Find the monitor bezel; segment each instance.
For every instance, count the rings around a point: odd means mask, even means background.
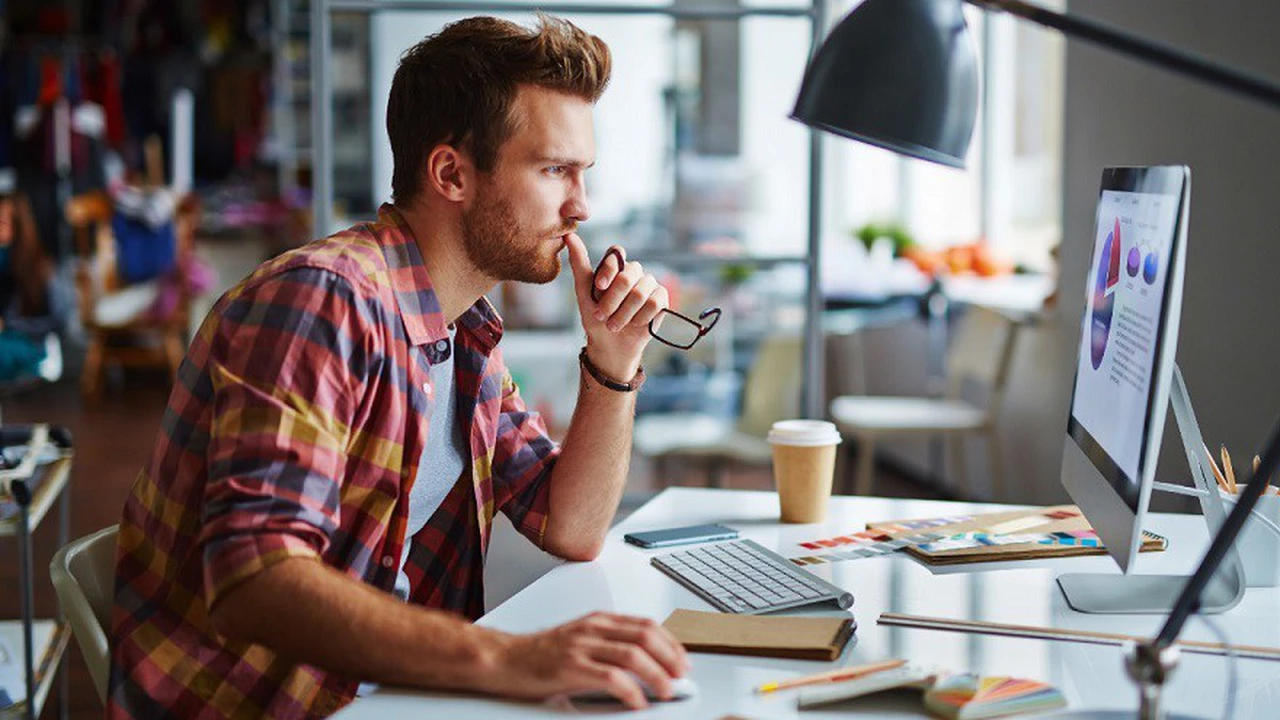
[[[1161,194],[1178,202],[1169,251],[1169,266],[1162,289],[1164,295],[1156,335],[1151,382],[1148,393],[1136,478],[1130,479],[1099,443],[1075,417],[1074,410],[1078,380],[1079,347],[1072,357],[1072,389],[1067,408],[1066,456],[1063,465],[1063,484],[1085,513],[1122,569],[1127,570],[1130,559],[1137,550],[1141,537],[1136,521],[1145,514],[1163,432],[1176,349],[1177,324],[1180,313],[1188,212],[1190,171],[1184,166],[1159,166],[1155,167],[1117,167],[1104,169],[1090,245],[1087,293],[1092,292],[1094,277],[1094,257],[1104,193],[1109,191]],[[1086,295],[1079,335],[1080,342],[1087,342],[1088,300]],[[1132,503],[1121,492],[1120,487],[1136,487],[1137,494]],[[1120,533],[1115,525],[1119,515],[1126,516],[1127,532]],[[1080,477],[1081,470],[1092,470],[1097,476],[1094,481]],[[1103,485],[1110,490],[1107,502],[1098,496]],[[1083,469],[1081,460],[1090,467]]]

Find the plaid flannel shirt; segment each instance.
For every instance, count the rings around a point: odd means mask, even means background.
[[[211,626],[208,612],[230,589],[273,564],[290,557],[315,558],[366,584],[392,591],[404,545],[409,493],[427,437],[431,392],[429,365],[449,358],[446,323],[412,234],[395,207],[386,205],[377,219],[270,260],[219,300],[193,340],[169,400],[153,455],[133,486],[120,526],[115,601],[112,614],[108,717],[301,718],[329,715],[354,697],[357,681],[279,657],[266,647],[222,637]],[[459,421],[465,423],[469,466],[424,528],[411,538],[405,571],[411,583],[410,602],[475,618],[483,613],[482,563],[495,510],[505,512],[520,531],[540,546],[548,512],[549,473],[558,451],[537,414],[527,411],[497,349],[502,323],[484,298],[460,317],[454,345]]]

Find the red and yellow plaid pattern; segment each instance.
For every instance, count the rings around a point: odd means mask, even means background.
[[[340,677],[316,667],[290,663],[264,647],[222,638],[211,627],[207,612],[232,587],[286,557],[315,557],[353,578],[391,592],[404,546],[408,496],[427,437],[431,391],[428,367],[454,353],[459,419],[466,423],[470,460],[468,469],[424,528],[411,538],[406,572],[411,582],[410,602],[475,618],[483,612],[482,565],[495,510],[505,512],[521,532],[540,545],[548,511],[548,475],[558,451],[537,414],[527,411],[497,349],[502,323],[484,298],[460,317],[454,347],[449,349],[446,323],[415,242],[398,211],[384,205],[378,219],[287,253],[267,263],[219,299],[193,341],[172,391],[153,454],[127,499],[120,528],[115,601],[112,616],[108,718],[306,718],[327,716],[352,699],[360,678]]]

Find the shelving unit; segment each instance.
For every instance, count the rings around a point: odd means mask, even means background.
[[[370,13],[383,10],[460,12],[466,14],[540,11],[553,14],[656,15],[692,20],[740,20],[750,17],[784,17],[808,19],[811,27],[810,48],[811,55],[823,37],[827,11],[827,0],[812,0],[804,6],[725,6],[606,4],[586,2],[582,4],[451,0],[311,0],[310,30],[312,81],[311,101],[313,170],[312,183],[313,232],[319,237],[334,231],[335,153],[331,145],[334,139],[333,13]],[[806,417],[822,418],[825,369],[821,320],[822,304],[819,270],[820,257],[822,178],[822,137],[817,131],[809,130],[809,198],[807,218],[807,254],[794,259],[805,264],[807,281],[805,295],[802,411]],[[760,264],[762,259],[746,257],[724,261]],[[787,261],[768,259],[769,263]]]
[[[40,716],[56,676],[61,675],[59,713],[64,719],[68,711],[68,679],[65,672],[58,673],[70,638],[70,627],[61,616],[51,619],[35,619],[33,598],[32,535],[55,503],[59,502],[59,546],[69,542],[69,484],[71,457],[62,457],[35,469],[37,481],[12,480],[5,486],[0,484],[0,515],[9,515],[0,520],[0,537],[17,536],[19,546],[21,619],[0,621],[0,652],[14,653],[18,657],[0,657],[0,667],[17,665],[25,678],[25,699],[0,710],[0,719],[19,718],[34,720]]]

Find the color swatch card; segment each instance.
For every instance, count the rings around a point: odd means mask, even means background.
[[[809,552],[790,557],[792,562],[802,566],[861,559],[903,551],[932,564],[949,564],[1097,554],[1105,553],[1105,549],[1096,533],[1076,506],[1065,505],[976,515],[888,521],[868,524],[867,529],[844,535],[802,542],[798,545]],[[1141,552],[1164,550],[1167,544],[1164,538],[1145,532]]]
[[[1065,707],[1066,702],[1061,692],[1053,686],[1033,680],[999,676],[981,677],[969,673],[940,678],[924,693],[924,704],[930,714],[950,720],[976,720],[1045,711]]]

